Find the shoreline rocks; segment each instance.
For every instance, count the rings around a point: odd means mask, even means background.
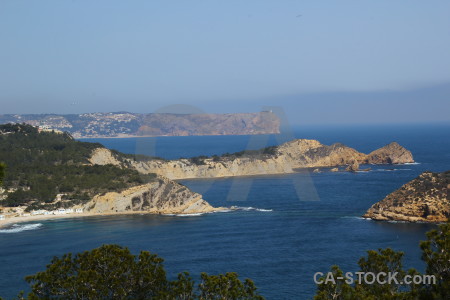
[[[359,170],[359,164],[356,160],[352,162],[346,169],[346,171],[353,172],[355,172]]]

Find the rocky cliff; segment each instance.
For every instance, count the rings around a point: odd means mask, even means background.
[[[315,140],[297,139],[275,147],[271,147],[257,151],[245,151],[234,154],[204,158],[182,159],[174,160],[150,159],[137,160],[129,158],[124,159],[119,157],[114,158],[107,149],[95,150],[92,155],[91,160],[92,164],[100,164],[109,163],[131,167],[144,174],[155,173],[171,179],[200,178],[207,178],[255,175],[291,173],[300,168],[313,168],[342,166],[358,164],[380,164],[409,163],[414,162],[411,152],[396,143],[392,143],[368,154],[361,153],[351,148],[341,144],[334,144],[330,146],[324,145]]]
[[[450,186],[450,171],[442,173],[425,172],[415,179],[404,185],[399,189],[390,194],[383,200],[373,205],[366,213],[363,217],[370,218],[376,220],[387,220],[417,222],[445,222],[450,216],[450,197],[448,193]]]
[[[88,203],[83,207],[85,211],[95,213],[139,212],[143,212],[163,214],[192,214],[212,212],[222,210],[224,208],[214,208],[205,201],[200,194],[192,192],[187,187],[163,177],[160,177],[153,182],[143,185],[132,187],[120,192],[111,192],[101,195],[97,195]]]

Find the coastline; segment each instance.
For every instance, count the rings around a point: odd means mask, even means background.
[[[14,224],[31,222],[38,221],[43,221],[57,219],[64,219],[86,217],[106,216],[125,215],[143,214],[154,215],[160,215],[173,216],[171,215],[181,216],[185,215],[187,216],[191,216],[194,214],[202,215],[203,214],[233,211],[233,208],[219,207],[213,209],[209,211],[194,213],[176,213],[172,214],[169,212],[157,212],[159,213],[144,211],[130,211],[124,212],[102,213],[76,213],[72,214],[52,215],[39,215],[22,217],[17,217],[7,218],[3,220],[0,220],[0,229],[3,229]]]
[[[256,135],[265,135],[280,134],[280,132],[273,132],[271,133],[253,133],[231,134],[206,134],[184,135],[130,135],[110,136],[106,136],[102,135],[98,136],[91,136],[73,137],[77,140],[82,139],[111,139],[132,138],[139,138],[160,137],[181,137],[200,136],[204,137],[209,136],[235,136]],[[69,134],[71,134],[70,131]]]

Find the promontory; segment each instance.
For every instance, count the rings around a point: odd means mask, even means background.
[[[257,150],[251,150],[211,157],[202,156],[186,159],[169,160],[136,156],[121,156],[105,148],[100,147],[92,151],[92,155],[89,160],[93,164],[103,165],[108,164],[134,169],[143,174],[154,173],[174,180],[190,178],[208,178],[255,175],[280,174],[292,173],[299,169],[308,168],[327,168],[340,167],[343,171],[347,165],[359,164],[401,164],[414,162],[411,152],[395,142],[389,144],[368,154],[361,153],[352,148],[338,143],[330,146],[322,144],[317,140],[296,139],[277,146],[273,146]]]

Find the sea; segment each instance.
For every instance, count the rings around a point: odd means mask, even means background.
[[[278,144],[292,138],[316,139],[325,144],[342,143],[366,154],[395,140],[412,152],[416,163],[405,165],[372,165],[369,172],[328,172],[314,173],[307,169],[291,174],[212,179],[179,180],[182,184],[199,193],[213,206],[239,206],[237,211],[186,216],[144,215],[127,215],[77,218],[15,224],[0,230],[0,296],[10,300],[21,290],[29,291],[23,277],[44,270],[52,258],[70,252],[75,253],[95,248],[105,244],[117,244],[128,247],[135,254],[144,249],[162,257],[169,277],[174,279],[179,272],[188,271],[197,282],[201,272],[212,274],[237,272],[241,279],[251,278],[266,299],[312,299],[317,288],[312,278],[316,272],[327,272],[332,265],[339,265],[345,272],[358,270],[357,261],[371,249],[390,248],[404,252],[404,267],[424,270],[419,243],[436,225],[372,221],[360,218],[369,207],[426,170],[438,172],[450,169],[450,123],[436,123],[432,124],[309,126],[296,127],[279,135],[241,136],[205,136],[105,139],[87,139],[83,141],[100,143],[109,148],[132,154],[146,154],[170,159],[203,155],[217,155]]]

